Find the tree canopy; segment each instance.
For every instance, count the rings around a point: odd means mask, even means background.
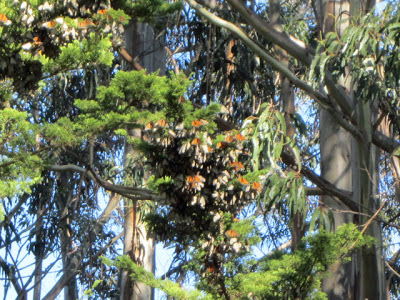
[[[4,300],[10,292],[22,299],[54,299],[65,288],[64,299],[86,296],[93,299],[118,298],[122,294],[120,281],[124,270],[134,284],[140,282],[162,291],[173,299],[386,299],[399,295],[399,256],[398,247],[400,180],[399,113],[398,109],[400,16],[398,4],[387,1],[377,10],[374,1],[238,1],[171,1],[157,0],[131,1],[0,1],[0,218],[0,266],[5,284]],[[121,253],[121,240],[129,240],[122,227],[127,218],[121,199],[132,203],[146,229],[134,228],[133,239],[152,239],[175,251],[169,271],[161,277],[144,270],[140,254],[135,261]],[[136,52],[126,46],[128,28],[140,23],[150,25],[155,37],[144,36],[162,48]],[[166,53],[165,74],[148,72],[141,64],[144,59],[158,55],[159,51]],[[44,291],[43,282],[51,276],[58,278],[56,284]],[[189,289],[182,288],[185,278],[189,278]]]

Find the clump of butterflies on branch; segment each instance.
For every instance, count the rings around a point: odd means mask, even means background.
[[[121,10],[110,9],[108,5],[97,2],[90,4],[90,2],[78,3],[74,1],[62,2],[45,2],[37,5],[23,1],[17,1],[0,8],[0,49],[0,53],[7,53],[7,57],[0,54],[0,80],[8,77],[13,78],[15,90],[29,92],[37,88],[37,83],[45,76],[50,76],[66,70],[55,70],[54,74],[42,74],[49,73],[42,69],[44,61],[50,59],[56,59],[62,51],[62,47],[67,47],[69,43],[81,42],[94,36],[98,39],[103,38],[112,38],[112,42],[116,45],[120,45],[123,40],[124,25],[128,23],[130,17]]]
[[[282,189],[272,192],[277,194],[286,192],[296,183],[302,186],[301,179],[295,171],[286,172],[279,156],[285,144],[290,144],[290,139],[285,136],[285,125],[282,115],[268,104],[259,117],[251,116],[242,123],[240,128],[227,131],[219,131],[212,118],[198,118],[176,124],[162,119],[144,124],[143,135],[139,147],[145,155],[145,160],[151,167],[152,175],[148,183],[149,187],[154,187],[161,196],[157,206],[157,212],[149,218],[152,229],[160,240],[178,243],[185,248],[199,243],[203,251],[201,256],[208,270],[204,273],[222,273],[223,254],[240,256],[249,251],[250,240],[255,241],[255,232],[244,225],[252,222],[244,219],[240,220],[244,208],[258,205],[260,198],[265,200],[271,196],[278,198],[271,193],[271,180],[283,179]],[[299,188],[296,193],[303,189]]]

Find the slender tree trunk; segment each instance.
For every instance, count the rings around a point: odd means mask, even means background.
[[[76,264],[71,265],[70,257],[68,254],[71,250],[72,243],[70,230],[69,228],[70,224],[70,220],[68,216],[68,207],[60,207],[62,210],[62,218],[60,239],[61,243],[61,252],[63,268],[63,275],[69,275],[74,271],[77,266]],[[64,300],[73,300],[78,299],[78,295],[75,275],[74,278],[67,283],[64,288]],[[65,195],[66,206],[68,205],[72,199],[72,193]]]
[[[148,271],[154,273],[155,267],[154,261],[155,255],[155,245],[154,240],[147,232],[145,225],[142,221],[142,214],[146,212],[143,206],[144,201],[140,202],[133,202],[129,200],[124,200],[125,212],[124,237],[124,254],[129,255],[134,262],[142,266]],[[161,42],[155,39],[154,30],[148,25],[134,22],[125,30],[125,40],[126,48],[134,59],[138,61],[148,72],[154,72],[158,70],[163,74],[165,63],[165,57],[164,48]],[[154,298],[154,292],[152,288],[138,282],[132,282],[127,273],[122,271],[120,278],[120,300],[150,300]],[[129,144],[125,144],[124,164],[132,163],[136,155],[134,148]],[[141,132],[138,128],[130,131],[130,137],[141,137]]]
[[[284,115],[286,126],[286,135],[289,137],[293,137],[295,133],[295,129],[291,122],[291,116],[295,113],[294,98],[294,92],[289,80],[281,72],[279,76],[281,87],[279,104]],[[290,227],[292,239],[291,247],[293,251],[295,251],[304,234],[303,227],[303,214],[298,210],[293,213],[290,219]],[[280,0],[269,0],[269,14],[270,22],[276,30],[283,32],[281,17],[280,18],[281,12]],[[282,65],[290,69],[289,58],[288,60],[287,52],[276,45],[277,56]]]
[[[35,257],[35,272],[34,285],[33,300],[40,300],[41,292],[42,270],[43,259],[44,253],[44,243],[42,234],[43,220],[43,214],[45,209],[43,205],[42,199],[39,199],[39,202],[36,214],[37,218],[35,229],[36,234]],[[36,147],[35,145],[35,150],[40,150],[40,135],[37,134],[35,137]],[[35,108],[34,112],[35,120],[38,121],[39,117],[39,112]]]
[[[35,257],[35,272],[34,287],[34,291],[33,300],[41,300],[41,293],[42,271],[43,256],[44,248],[43,250],[44,243],[42,234],[43,218],[44,207],[41,204],[36,213],[37,217],[37,222],[35,228],[36,234]]]
[[[324,178],[333,183],[339,188],[353,193],[353,200],[358,203],[360,212],[370,214],[378,209],[379,205],[377,198],[379,152],[371,143],[371,126],[377,113],[372,100],[368,102],[354,100],[350,75],[340,81],[352,100],[350,104],[356,109],[359,125],[367,135],[363,141],[356,141],[350,134],[340,127],[327,111],[323,110],[320,117],[321,174]],[[353,257],[351,262],[345,264],[337,263],[330,268],[331,275],[323,280],[323,289],[328,295],[328,299],[355,299],[359,300],[370,299],[385,299],[384,284],[384,273],[381,249],[381,231],[378,223],[374,221],[368,224],[368,217],[356,215],[353,219],[352,215],[343,213],[348,207],[338,202],[334,197],[322,196],[322,202],[327,206],[333,209],[333,230],[346,223],[351,222],[361,225],[369,224],[364,233],[376,238],[376,244],[369,249],[363,248]],[[356,17],[372,8],[372,1],[335,1],[329,0],[325,3],[320,3],[320,7],[326,7],[326,11],[320,13],[324,22],[324,33],[332,31],[342,34],[349,22],[341,22],[350,15]]]

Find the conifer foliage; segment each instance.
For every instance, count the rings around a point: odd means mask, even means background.
[[[0,0],[0,187],[1,211],[0,267],[6,281],[5,295],[12,288],[19,297],[27,298],[32,288],[35,299],[42,298],[41,285],[57,260],[63,267],[57,284],[48,290],[45,299],[54,299],[65,287],[67,299],[86,295],[93,298],[119,297],[117,278],[121,270],[127,270],[134,282],[142,282],[176,299],[326,299],[331,292],[320,283],[333,274],[330,265],[352,263],[365,269],[360,261],[380,247],[382,239],[389,244],[398,233],[398,134],[398,72],[399,10],[389,5],[381,15],[367,14],[351,21],[345,32],[322,32],[317,1],[309,8],[304,1],[286,1],[280,4],[285,35],[269,24],[275,1],[245,4],[240,1],[188,1],[184,3],[158,0],[134,1],[40,1]],[[318,119],[317,111],[322,109],[331,115],[337,126],[350,133],[356,143],[364,145],[353,177],[379,185],[379,192],[367,199],[354,197],[367,195],[366,189],[344,191],[320,175],[319,130],[324,118]],[[123,214],[118,204],[123,197],[140,206],[150,205],[152,209],[144,217],[151,236],[175,249],[171,271],[161,278],[145,271],[126,256],[120,256],[117,247]],[[150,23],[165,37],[170,71],[166,76],[147,72],[124,50],[123,37],[125,26],[136,21]],[[392,247],[382,251],[387,266],[379,276],[386,276],[387,295],[398,295],[398,254],[391,256]],[[25,276],[17,248],[22,246],[35,261],[35,270]],[[122,161],[123,148],[131,144],[138,154]],[[319,199],[322,195],[331,197],[347,209],[338,209]],[[338,214],[356,215],[342,226],[335,226]],[[195,279],[190,291],[179,286],[186,275]],[[373,158],[380,164],[381,176],[364,161]],[[342,89],[341,83],[346,76],[352,80],[350,90]],[[304,239],[294,242],[293,232],[297,225]],[[293,101],[293,112],[283,105],[291,94]],[[141,137],[131,138],[130,130],[140,129]],[[353,113],[347,101],[352,97],[356,100]],[[139,70],[125,71],[127,63]],[[44,267],[52,252],[56,258]],[[282,246],[292,238],[291,249]],[[368,290],[356,293],[367,296]]]

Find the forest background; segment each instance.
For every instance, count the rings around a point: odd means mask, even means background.
[[[175,299],[387,299],[399,296],[399,253],[398,248],[400,173],[399,111],[398,107],[400,15],[397,1],[385,1],[379,12],[374,11],[376,1],[313,0],[291,1],[172,1],[154,0],[132,1],[1,1],[0,6],[0,147],[0,181],[1,215],[0,266],[5,284],[4,299],[12,292],[20,299],[53,299],[63,293],[65,299],[88,297],[94,299],[152,299],[155,288]],[[171,268],[160,278],[154,278],[156,241],[173,251]],[[52,288],[44,293],[43,284],[50,276],[57,279]],[[180,286],[190,281],[189,291]],[[267,252],[260,256],[257,248]]]

